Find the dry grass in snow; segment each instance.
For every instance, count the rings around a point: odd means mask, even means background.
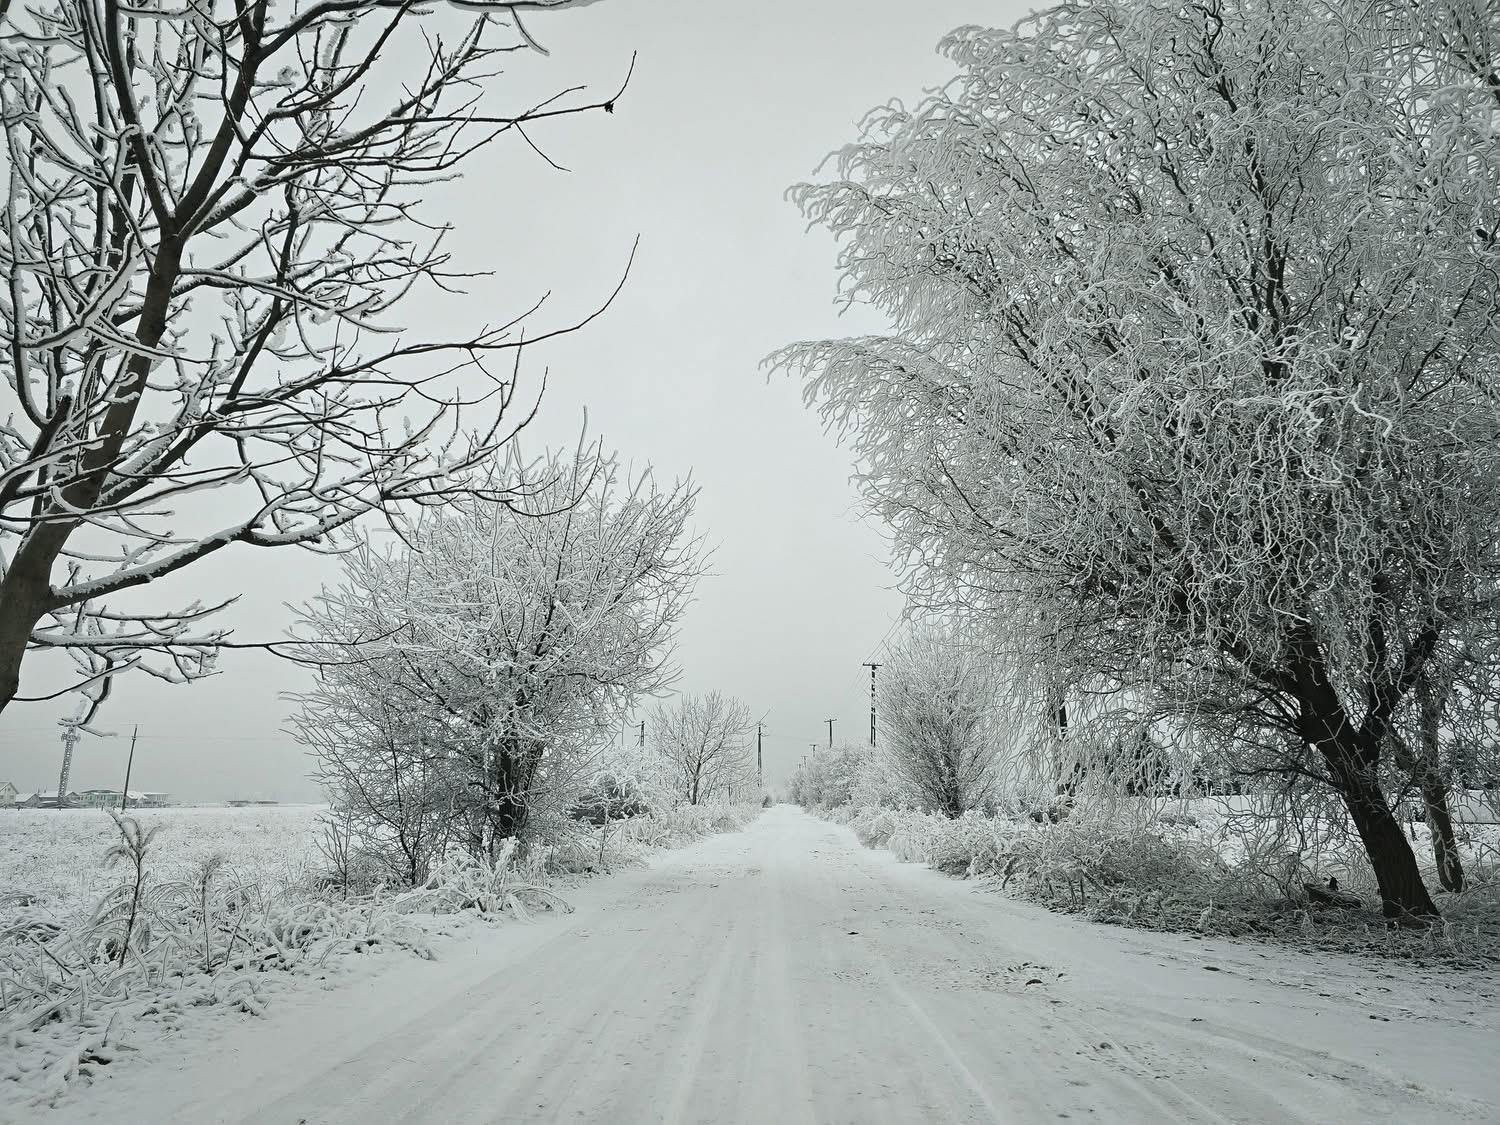
[[[269,889],[280,890],[301,885],[321,862],[316,846],[319,815],[326,805],[264,807],[139,809],[126,813],[146,828],[161,827],[153,848],[153,871],[163,879],[186,879],[203,863],[218,855],[230,870]],[[59,920],[87,912],[119,877],[100,863],[103,853],[120,839],[115,825],[104,810],[0,810],[0,929],[23,907],[20,898],[30,898],[32,907]]]

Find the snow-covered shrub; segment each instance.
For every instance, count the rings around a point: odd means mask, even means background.
[[[512,838],[503,842],[492,862],[478,861],[466,855],[454,855],[438,865],[421,885],[398,896],[392,903],[399,912],[452,913],[473,910],[482,915],[496,915],[507,912],[524,919],[537,909],[571,911],[571,906],[552,890],[523,878],[515,868],[516,840]]]
[[[740,830],[761,812],[759,805],[722,803],[710,805],[687,805],[676,808],[659,809],[646,816],[624,822],[617,830],[624,837],[654,846],[674,846],[702,836]]]
[[[869,769],[873,753],[870,748],[844,743],[835,748],[814,751],[802,758],[788,783],[791,800],[805,808],[836,808],[850,804],[860,776]]]
[[[610,820],[621,820],[644,815],[650,811],[641,787],[635,779],[625,774],[607,771],[599,773],[576,798],[569,811],[573,818],[598,825]]]
[[[991,880],[996,887],[1059,910],[1082,913],[1094,920],[1156,929],[1262,937],[1387,956],[1442,959],[1451,963],[1500,965],[1500,826],[1474,826],[1461,838],[1473,877],[1466,893],[1444,897],[1445,922],[1425,934],[1392,934],[1381,917],[1374,878],[1360,867],[1362,853],[1331,825],[1310,819],[1299,827],[1252,836],[1249,829],[1264,819],[1247,815],[1248,798],[1181,801],[1174,812],[1155,802],[1085,801],[1060,823],[1039,822],[1025,816],[993,817],[974,812],[958,818],[908,809],[843,807],[825,815],[850,827],[865,846],[888,849],[902,861],[923,863],[947,874]],[[1322,881],[1331,872],[1366,904],[1366,911],[1323,910],[1310,903],[1302,881]]]
[[[887,771],[926,808],[956,817],[991,800],[999,788],[999,751],[1007,742],[1000,703],[1001,667],[987,648],[967,643],[955,629],[930,624],[909,630],[890,647],[879,702],[882,719],[881,753]]]

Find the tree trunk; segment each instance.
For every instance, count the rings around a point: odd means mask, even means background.
[[[1329,747],[1324,750],[1341,796],[1359,834],[1377,881],[1385,916],[1396,920],[1424,920],[1438,917],[1439,913],[1427,890],[1409,842],[1375,778],[1373,770],[1364,769],[1345,747]]]
[[[1452,688],[1451,678],[1442,684],[1434,683],[1434,677],[1425,671],[1418,679],[1415,689],[1421,726],[1421,745],[1415,771],[1423,798],[1425,818],[1428,826],[1439,880],[1445,890],[1457,893],[1464,888],[1464,874],[1456,843],[1447,797],[1447,781],[1443,774],[1439,742],[1442,711]]]
[[[47,611],[47,600],[50,593],[50,559],[43,561],[18,554],[0,585],[0,643],[0,713],[19,695],[20,671],[30,642],[31,632]]]
[[[1047,710],[1055,738],[1054,749],[1054,774],[1056,778],[1055,795],[1070,805],[1075,798],[1085,775],[1083,763],[1075,757],[1071,762],[1067,761],[1068,750],[1069,717],[1065,697],[1061,689],[1054,689],[1048,702]]]
[[[1447,799],[1447,786],[1438,778],[1429,775],[1424,777],[1422,787],[1425,818],[1429,828],[1434,857],[1440,882],[1445,890],[1455,893],[1464,890],[1465,878]]]
[[[1334,787],[1342,799],[1360,837],[1377,882],[1385,916],[1397,921],[1421,923],[1440,916],[1427,890],[1409,842],[1385,796],[1378,777],[1382,753],[1389,741],[1388,715],[1396,700],[1387,697],[1383,720],[1376,722],[1375,710],[1361,727],[1354,727],[1334,688],[1315,639],[1305,627],[1294,638],[1295,648],[1290,670],[1299,710],[1300,737],[1322,755]],[[1426,658],[1425,654],[1415,654],[1407,659]]]
[[[0,620],[0,714],[19,695],[20,672],[22,662],[27,650],[32,629],[40,617],[40,612],[34,617],[7,602],[5,615]]]

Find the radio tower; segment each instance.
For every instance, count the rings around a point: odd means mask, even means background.
[[[58,787],[56,807],[60,809],[66,807],[66,797],[72,757],[74,748],[79,739],[76,720],[63,720],[61,724],[64,728],[62,738],[64,749]]]

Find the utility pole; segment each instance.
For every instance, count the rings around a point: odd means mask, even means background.
[[[643,752],[645,748],[645,739],[646,723],[643,719],[639,725],[639,737],[638,746]]]
[[[61,809],[66,807],[66,797],[72,756],[75,746],[79,739],[76,722],[71,720],[62,720],[64,731],[62,738],[64,749],[59,782],[56,808]]]
[[[122,795],[121,813],[125,812],[128,805],[129,785],[133,764],[133,756],[138,734],[138,724],[134,727],[127,762],[127,767]]]
[[[831,749],[833,745],[833,725],[836,720],[831,718],[825,720],[828,726],[828,747]]]
[[[867,662],[863,665],[871,670],[870,685],[870,747],[874,748],[876,744],[876,671],[881,664],[873,662]]]
[[[762,744],[763,732],[763,723],[757,721],[757,789],[764,795],[763,774]]]

